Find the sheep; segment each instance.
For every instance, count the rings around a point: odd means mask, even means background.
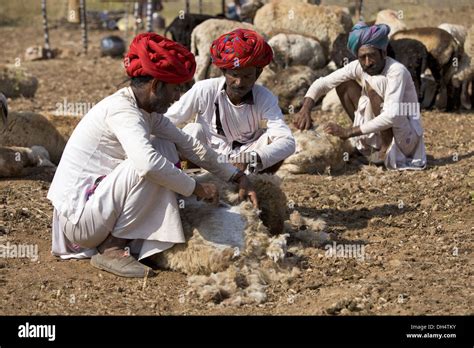
[[[211,64],[210,48],[213,41],[219,37],[219,36],[238,28],[253,30],[257,30],[254,26],[248,23],[243,23],[225,19],[209,19],[196,26],[192,32],[191,37],[191,51],[196,57],[196,62],[197,66],[195,75],[194,76],[195,81],[199,81],[210,77],[210,73],[209,71]]]
[[[331,67],[327,66],[322,69],[315,71],[306,66],[297,65],[299,66],[292,66],[279,72],[275,72],[268,67],[264,69],[262,74],[256,82],[271,90],[278,98],[280,108],[286,113],[291,113],[302,106],[303,98],[311,84],[319,77],[328,75],[332,71]]]
[[[397,11],[389,9],[386,9],[378,12],[376,17],[375,24],[387,24],[390,28],[389,39],[396,33],[402,30],[406,30],[407,28],[406,24],[400,19]]]
[[[465,26],[455,24],[443,23],[437,27],[446,31],[451,34],[458,44],[464,51],[461,56],[458,65],[452,78],[452,82],[454,86],[462,89],[460,103],[464,108],[469,109],[472,105],[468,99],[468,88],[470,83],[474,77],[474,63],[472,59],[474,56],[474,47],[471,47],[471,41],[470,37],[474,34],[473,28],[469,31]]]
[[[235,203],[235,192],[228,184],[220,182],[219,187],[223,198],[230,204],[222,203],[218,208],[186,197],[182,216],[183,226],[187,242],[173,247],[155,256],[155,261],[161,267],[188,274],[188,296],[202,301],[227,305],[257,304],[265,302],[267,298],[266,289],[270,284],[289,281],[300,273],[298,263],[306,247],[320,247],[332,239],[325,231],[325,222],[320,219],[303,218],[297,212],[293,212],[289,220],[284,222],[284,233],[273,237],[250,202]],[[277,191],[282,189],[273,185],[278,182],[270,175],[252,175],[251,179],[259,193],[268,190],[267,183]],[[271,197],[258,196],[262,204],[267,200],[274,200],[270,205],[279,205],[282,198],[277,194]],[[290,238],[298,244],[292,249],[296,255],[292,257],[287,255],[288,241]],[[197,176],[197,180],[209,180],[209,174]]]
[[[253,23],[254,18],[258,9],[265,5],[269,1],[267,0],[247,0],[241,7],[239,16],[243,23],[244,22]]]
[[[48,118],[39,114],[27,112],[11,112],[8,117],[8,121],[4,127],[0,127],[0,146],[11,147],[9,146],[30,147],[37,145],[43,146],[48,152],[51,157],[51,161],[55,164],[58,164],[66,144],[67,139],[74,126],[79,122],[79,118],[66,118],[64,126],[61,124],[62,118],[58,117]]]
[[[447,23],[442,23],[437,27],[444,30],[451,34],[454,39],[455,39],[459,46],[464,47],[465,42],[467,37],[468,31],[466,27],[462,25],[453,24]]]
[[[289,174],[311,174],[333,172],[340,170],[344,167],[344,160],[352,151],[348,141],[344,141],[337,137],[327,135],[323,130],[324,126],[320,125],[316,130],[300,131],[296,131],[294,135],[296,142],[296,149],[295,154],[286,159],[277,174],[283,177]]]
[[[322,102],[321,110],[325,112],[329,112],[337,114],[341,114],[345,112],[338,96],[335,88],[332,88],[326,95],[323,99]]]
[[[0,90],[5,96],[10,98],[14,98],[22,96],[28,98],[34,97],[35,94],[38,87],[38,82],[37,78],[28,73],[25,69],[11,65],[0,65]]]
[[[273,64],[275,64],[275,69],[272,65],[273,70],[282,70],[290,66],[299,65],[304,65],[314,70],[322,68],[328,63],[322,47],[316,40],[295,34],[285,34],[281,33],[271,38],[268,42],[274,51]]]
[[[464,44],[464,51],[468,58],[464,63],[469,66],[464,69],[460,69],[459,75],[463,74],[465,76],[458,76],[458,78],[463,81],[463,91],[464,89],[463,97],[469,98],[469,85],[471,85],[471,96],[470,103],[471,108],[474,108],[474,24],[469,29],[467,34],[466,41]],[[466,100],[465,103],[469,105],[469,100]]]
[[[32,173],[34,167],[50,167],[55,168],[55,165],[50,162],[49,154],[45,148],[41,146],[34,146],[30,148],[20,147],[0,147],[0,178],[17,177],[27,175]]]
[[[392,37],[392,40],[409,39],[416,40],[424,44],[428,53],[427,65],[438,84],[438,90],[442,87],[447,89],[447,103],[446,110],[450,111],[456,108],[456,96],[459,92],[459,88],[455,89],[452,83],[452,78],[456,71],[454,61],[460,59],[463,50],[452,36],[444,30],[439,28],[423,27],[396,32]],[[431,103],[430,108],[434,103],[434,99]]]
[[[255,27],[270,37],[280,33],[297,34],[312,38],[318,41],[324,49],[326,58],[331,50],[334,41],[340,33],[349,32],[352,26],[352,21],[347,8],[336,6],[315,6],[310,4],[273,0],[258,10],[255,16],[254,23]]]
[[[387,55],[393,58],[405,66],[410,73],[413,81],[420,101],[424,98],[421,93],[422,85],[422,77],[428,65],[428,53],[424,45],[420,41],[409,39],[401,39],[397,40],[390,40],[387,50]]]

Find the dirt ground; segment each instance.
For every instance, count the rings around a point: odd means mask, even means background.
[[[54,314],[191,315],[203,314],[322,315],[330,314],[355,315],[473,314],[474,307],[472,281],[473,272],[474,192],[474,112],[446,113],[434,111],[422,113],[429,167],[423,172],[391,172],[372,166],[365,166],[350,162],[342,173],[331,175],[303,175],[285,179],[283,188],[294,209],[306,216],[324,218],[328,224],[328,230],[338,241],[364,244],[365,259],[327,257],[324,248],[311,250],[301,266],[304,271],[291,284],[270,286],[268,302],[260,305],[247,305],[236,308],[204,303],[184,296],[187,286],[186,276],[175,272],[163,271],[149,280],[123,279],[92,268],[87,261],[59,261],[50,255],[52,206],[45,197],[54,173],[46,172],[20,179],[0,180],[0,243],[39,245],[39,259],[7,258],[0,259],[0,313],[7,315]],[[60,57],[51,61],[23,62],[23,53],[27,46],[41,43],[42,37],[35,28],[0,27],[0,37],[3,53],[1,63],[14,63],[17,57],[21,57],[21,64],[39,79],[39,88],[34,99],[19,98],[10,102],[11,110],[51,114],[58,108],[57,103],[95,103],[116,90],[125,77],[120,60],[99,57],[98,40],[104,33],[90,32],[91,52],[86,56],[80,54],[80,31],[51,29],[51,43],[64,51]],[[317,112],[318,120],[326,120],[330,117]],[[70,118],[64,122],[74,125],[78,119]]]

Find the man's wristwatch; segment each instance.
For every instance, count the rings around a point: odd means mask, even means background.
[[[231,181],[235,183],[239,183],[238,182],[242,176],[245,176],[245,173],[239,169],[238,168],[232,176],[230,180]]]

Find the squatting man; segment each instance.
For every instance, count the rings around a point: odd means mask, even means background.
[[[209,183],[198,183],[179,168],[181,156],[207,170],[221,179],[235,181],[239,186],[240,199],[250,198],[254,206],[258,207],[257,196],[245,174],[230,163],[219,163],[216,152],[176,127],[163,115],[171,104],[179,98],[182,84],[192,80],[196,68],[195,57],[183,46],[153,33],[144,33],[135,37],[125,58],[126,73],[131,77],[131,85],[104,99],[92,108],[79,123],[68,141],[47,196],[54,205],[52,254],[65,258],[90,257],[92,266],[125,277],[144,277],[151,269],[139,261],[153,264],[153,256],[179,243],[185,243],[176,194],[217,202],[218,198],[217,188]],[[138,254],[137,259],[130,254]]]
[[[195,116],[194,122],[186,124],[182,130],[220,154],[219,159],[230,161],[243,170],[264,173],[275,173],[286,158],[295,152],[295,140],[288,126],[285,122],[276,96],[265,87],[255,84],[264,67],[270,63],[273,57],[273,51],[263,37],[254,31],[245,29],[236,29],[217,38],[212,44],[210,50],[212,63],[223,71],[223,77],[209,79],[198,82],[175,103],[170,108],[165,115],[176,125],[183,125]]]
[[[390,28],[384,24],[369,26],[361,21],[353,27],[349,35],[347,47],[358,59],[348,64],[329,75],[318,79],[312,84],[307,92],[300,112],[295,116],[294,123],[297,128],[303,130],[312,128],[311,110],[315,103],[333,88],[335,88],[343,107],[353,122],[353,127],[344,128],[332,122],[325,125],[325,132],[343,139],[350,139],[353,146],[373,163],[384,164],[388,169],[407,170],[405,169],[418,170],[426,168],[426,157],[421,120],[416,90],[409,71],[402,64],[387,56],[386,52]]]

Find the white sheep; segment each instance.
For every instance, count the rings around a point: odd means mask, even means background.
[[[277,173],[282,176],[290,174],[305,174],[326,173],[328,170],[332,172],[340,170],[344,167],[344,159],[347,159],[351,151],[349,142],[341,140],[340,138],[326,134],[323,130],[323,126],[319,126],[316,130],[300,131],[296,131],[294,135],[296,142],[296,149],[295,154],[287,158]]]
[[[325,50],[327,57],[332,48],[332,44],[339,34],[349,32],[352,26],[352,21],[347,8],[336,6],[316,6],[311,4],[286,1],[273,0],[258,10],[254,19],[254,24],[256,28],[270,37],[280,33],[297,34],[316,39],[322,45]]]
[[[193,198],[186,198],[182,214],[183,226],[187,242],[176,246],[159,254],[155,258],[159,266],[187,274],[189,287],[188,294],[191,298],[198,298],[202,301],[220,303],[224,305],[238,305],[250,303],[261,303],[267,300],[266,288],[273,283],[286,282],[299,274],[298,260],[302,256],[287,257],[286,253],[289,236],[300,244],[295,253],[303,251],[305,246],[318,247],[329,238],[323,231],[325,225],[323,221],[304,218],[297,219],[293,218],[284,222],[281,234],[273,236],[263,222],[262,214],[255,210],[250,202],[237,203],[235,189],[232,185],[220,182],[219,188],[223,202],[217,207],[202,202],[198,202]],[[278,184],[279,180],[269,175],[256,175],[251,178],[258,194],[260,206],[286,207],[286,199]],[[198,176],[197,180],[208,180],[210,176]],[[286,211],[281,214],[286,218]]]
[[[320,43],[314,39],[295,34],[285,34],[281,33],[272,37],[268,42],[272,48],[274,53],[273,61],[277,68],[276,70],[282,70],[290,66],[299,65],[304,65],[314,70],[322,68],[326,65],[327,61],[324,51]]]
[[[397,32],[399,31],[406,30],[407,26],[403,20],[399,17],[399,12],[390,9],[386,9],[378,12],[376,18],[375,24],[385,24],[390,27],[389,38]]]
[[[332,88],[326,95],[323,99],[321,108],[323,112],[329,112],[339,114],[344,113],[344,110],[339,97],[337,93],[335,88]]]
[[[191,51],[196,57],[196,62],[197,66],[194,78],[196,82],[210,77],[211,75],[209,70],[211,66],[211,62],[210,49],[213,41],[222,35],[238,28],[256,30],[254,26],[248,23],[244,23],[240,22],[223,19],[209,19],[195,27],[191,35]]]
[[[50,162],[49,155],[46,149],[41,146],[34,146],[30,148],[20,147],[0,147],[0,177],[20,177],[32,173],[34,167],[50,167],[55,168],[55,165]]]

